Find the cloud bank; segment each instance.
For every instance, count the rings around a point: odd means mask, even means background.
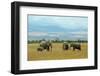
[[[34,15],[29,15],[28,18],[28,37],[29,39],[33,39],[37,38],[35,39],[48,38],[55,38],[57,37],[61,39],[83,39],[87,40],[88,34],[88,17],[80,17],[76,16],[78,17],[70,16],[50,16]]]

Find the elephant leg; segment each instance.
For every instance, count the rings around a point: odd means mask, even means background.
[[[49,51],[49,46],[47,46],[47,51]]]
[[[81,52],[81,47],[80,50]]]
[[[51,50],[52,52],[52,48],[51,46]]]
[[[73,51],[75,51],[75,48],[73,46]]]
[[[68,46],[67,44],[66,50],[68,50]]]

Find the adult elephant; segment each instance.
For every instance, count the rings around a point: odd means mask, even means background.
[[[49,41],[41,41],[40,43],[40,47],[44,47],[42,48],[45,49],[48,51],[52,50],[52,43]]]
[[[67,42],[64,42],[63,45],[63,50],[68,50],[69,48],[69,46]]]
[[[81,51],[81,44],[77,43],[73,43],[69,45],[71,46],[69,47],[73,47],[73,50],[77,49]]]

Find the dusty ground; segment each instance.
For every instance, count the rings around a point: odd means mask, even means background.
[[[37,51],[37,47],[40,45],[38,43],[34,43],[32,44],[28,44],[28,55],[27,55],[28,57],[28,61],[41,60],[52,60],[65,59],[77,59],[84,58],[88,58],[88,52],[87,47],[87,43],[82,43],[81,46],[81,51],[77,50],[73,51],[72,49],[64,51],[62,48],[62,43],[53,43],[53,46],[52,51],[47,51],[45,50],[41,52]]]

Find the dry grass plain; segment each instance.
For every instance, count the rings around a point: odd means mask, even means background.
[[[64,51],[62,48],[62,43],[55,43],[51,44],[53,45],[52,51],[47,51],[45,50],[41,52],[39,51],[37,51],[37,47],[39,47],[39,43],[31,43],[33,44],[28,44],[28,52],[27,50],[28,54],[27,57],[28,55],[28,61],[43,60],[53,60],[68,59],[77,59],[88,58],[88,50],[87,46],[88,48],[87,43],[81,43],[81,51],[77,50],[73,51],[72,49]]]

